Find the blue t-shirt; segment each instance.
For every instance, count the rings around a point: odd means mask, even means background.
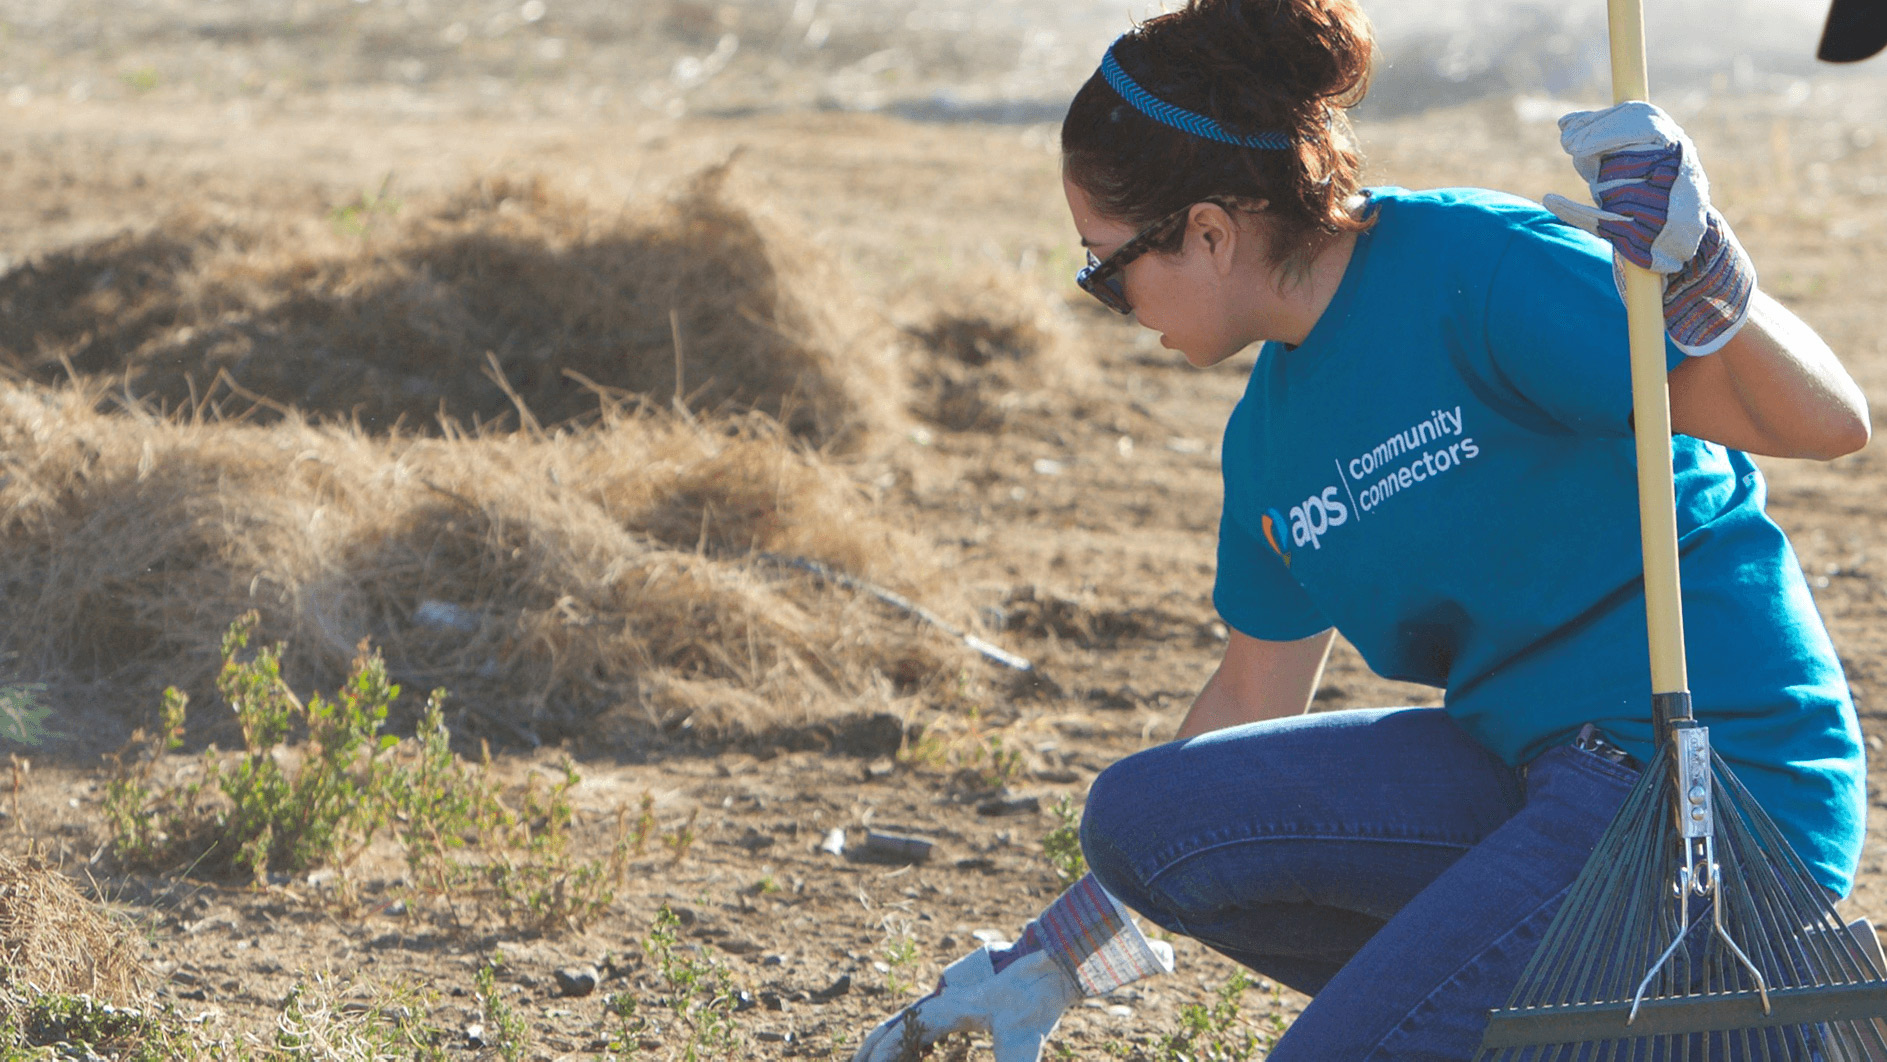
[[[1625,319],[1606,245],[1521,199],[1479,190],[1372,190],[1375,227],[1360,235],[1338,292],[1301,346],[1266,343],[1224,434],[1225,493],[1214,603],[1229,625],[1260,640],[1299,640],[1335,625],[1380,675],[1442,688],[1449,715],[1508,764],[1523,764],[1592,721],[1644,760],[1651,756],[1650,686]],[[1786,537],[1764,512],[1765,481],[1746,454],[1680,435],[1672,439],[1689,675],[1695,711],[1724,755],[1823,885],[1847,893],[1861,852],[1865,809],[1863,752],[1844,676]]]

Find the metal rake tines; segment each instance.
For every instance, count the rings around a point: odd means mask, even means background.
[[[1671,752],[1661,746],[1571,888],[1504,1008],[1493,1011],[1478,1058],[1483,1062],[1610,1062],[1798,1059],[1825,1062],[1887,1062],[1887,975],[1843,924],[1830,901],[1769,818],[1719,756],[1710,754],[1715,864],[1707,878],[1678,889],[1689,858],[1674,810],[1679,802]]]

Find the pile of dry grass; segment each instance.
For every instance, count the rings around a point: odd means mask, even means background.
[[[139,946],[130,928],[111,919],[57,871],[33,859],[22,861],[0,854],[0,989],[10,998],[30,989],[38,993],[86,995],[120,1005],[141,1002],[147,974],[139,957]]]
[[[541,180],[484,180],[441,202],[401,204],[382,193],[297,224],[257,228],[182,211],[152,228],[53,253],[0,277],[0,365],[45,383],[71,373],[114,382],[167,408],[285,409],[355,421],[369,430],[435,431],[445,418],[476,426],[537,420],[547,425],[596,415],[600,393],[667,404],[680,393],[696,411],[764,411],[815,443],[847,445],[896,419],[901,403],[889,335],[809,241],[730,192],[727,164],[696,175],[671,201],[632,213],[610,212],[556,192]]]
[[[291,678],[301,686],[338,680],[364,636],[382,648],[394,677],[415,692],[443,685],[458,705],[497,727],[546,740],[595,727],[598,718],[719,734],[756,734],[884,708],[892,699],[954,688],[967,659],[955,644],[846,591],[755,557],[759,551],[809,558],[959,614],[924,547],[892,526],[841,470],[758,414],[712,423],[670,414],[609,412],[595,425],[568,431],[377,437],[347,425],[316,425],[291,416],[268,426],[159,417],[137,408],[101,414],[97,392],[0,387],[0,595],[10,618],[0,642],[26,676],[54,686],[108,688],[135,722],[164,683],[208,693],[221,628],[250,607],[262,613],[261,640],[286,640]]]

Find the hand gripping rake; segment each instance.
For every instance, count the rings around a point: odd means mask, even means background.
[[[1660,282],[1649,270],[1625,266],[1657,752],[1570,890],[1505,1007],[1491,1011],[1479,1062],[1651,1062],[1788,1059],[1821,1062],[1887,1062],[1887,975],[1876,938],[1863,921],[1851,932],[1772,821],[1709,745],[1708,731],[1692,717],[1684,654]],[[1647,98],[1641,0],[1608,0],[1614,94],[1617,101]]]

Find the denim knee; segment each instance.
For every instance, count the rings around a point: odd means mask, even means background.
[[[1145,762],[1156,749],[1128,756],[1103,770],[1090,787],[1080,826],[1080,839],[1089,870],[1114,897],[1145,916],[1169,928],[1169,917],[1155,907],[1140,876],[1140,841],[1159,832],[1152,827],[1146,801],[1148,780],[1143,773]]]

